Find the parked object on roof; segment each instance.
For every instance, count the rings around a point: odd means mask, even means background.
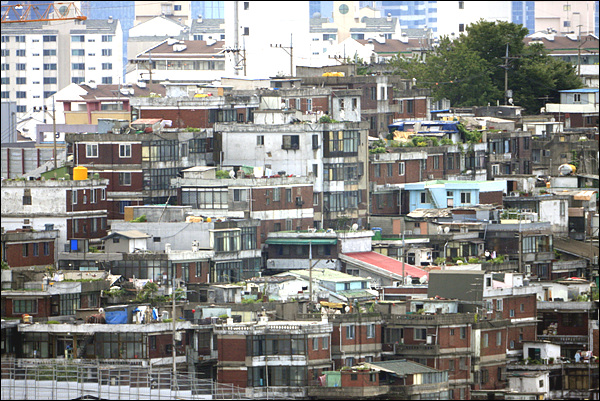
[[[567,176],[572,175],[576,172],[576,168],[574,165],[570,164],[561,164],[558,169],[561,176]]]

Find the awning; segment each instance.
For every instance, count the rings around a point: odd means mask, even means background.
[[[311,239],[289,238],[271,238],[266,240],[266,244],[279,245],[311,245],[309,244],[316,245],[333,245],[337,244],[337,238],[325,238]]]

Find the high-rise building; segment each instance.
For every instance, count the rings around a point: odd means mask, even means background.
[[[50,98],[58,91],[73,83],[79,84],[93,82],[97,84],[106,84],[119,83],[122,78],[123,65],[122,52],[123,33],[119,20],[109,18],[101,20],[88,19],[84,21],[76,20],[43,21],[12,23],[2,27],[1,43],[2,59],[1,69],[3,101],[16,101],[18,127],[22,128],[21,122],[27,121],[29,133],[35,133],[34,124],[47,119],[43,107],[49,107]]]
[[[123,45],[122,49],[123,61],[123,67],[127,66],[127,43],[129,35],[129,30],[134,26],[135,14],[135,8],[134,1],[125,1],[81,1],[81,12],[89,19],[107,19],[111,17],[120,21],[123,33]],[[125,75],[125,71],[123,69],[123,76]]]
[[[512,1],[511,4],[512,22],[517,24],[521,24],[528,29],[530,34],[535,31],[535,1]]]

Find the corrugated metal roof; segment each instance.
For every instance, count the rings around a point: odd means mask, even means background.
[[[363,364],[366,366],[387,371],[388,372],[392,372],[400,376],[404,376],[409,374],[432,373],[437,373],[442,371],[411,361],[403,360],[392,360],[388,361],[383,361],[367,363]]]
[[[337,242],[337,238],[323,238],[313,239],[291,238],[270,238],[266,240],[266,244],[279,245],[311,245],[309,244],[316,245],[335,245]]]
[[[369,252],[365,252],[349,253],[343,254],[344,257],[351,258],[361,262],[369,264],[392,273],[402,275],[403,271],[405,275],[409,275],[412,277],[416,277],[420,278],[424,276],[428,277],[428,272],[417,267],[397,260],[373,251]]]

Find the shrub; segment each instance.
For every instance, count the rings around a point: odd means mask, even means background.
[[[142,215],[132,220],[131,221],[135,223],[140,222],[146,222],[147,220],[146,215]]]
[[[216,173],[216,178],[221,178],[219,179],[226,178],[230,178],[229,171],[225,170],[217,170]]]

